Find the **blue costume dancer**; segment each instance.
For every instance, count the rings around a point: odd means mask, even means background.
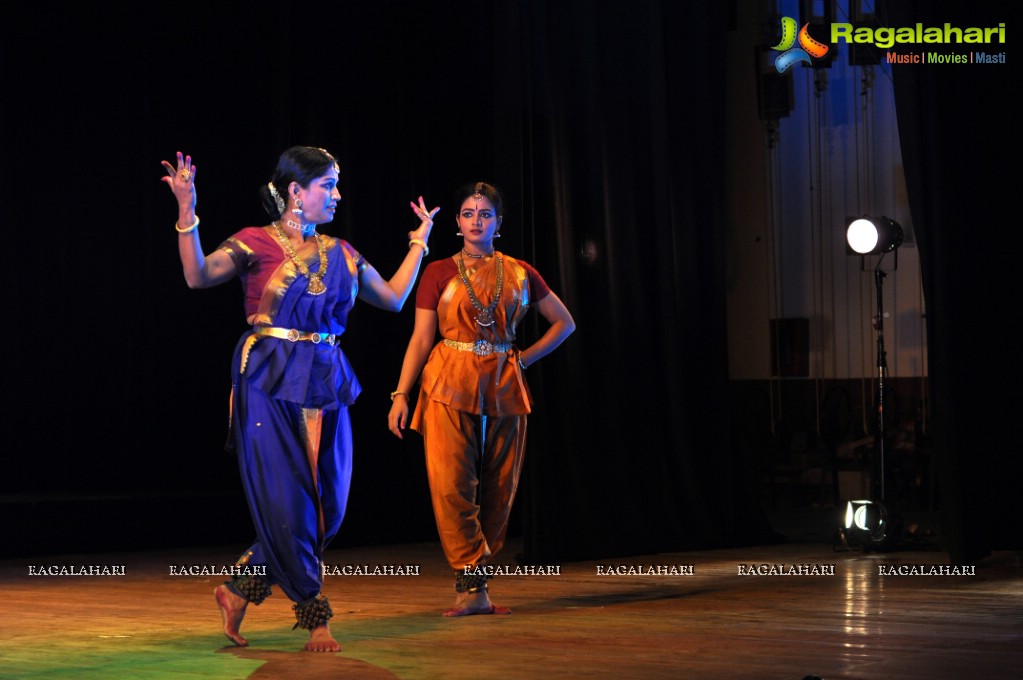
[[[249,644],[238,630],[249,603],[262,603],[276,583],[293,602],[298,626],[311,630],[307,651],[340,651],[329,629],[331,606],[322,591],[322,554],[342,523],[351,479],[352,442],[348,408],[362,389],[339,344],[356,297],[390,311],[399,311],[410,293],[424,255],[436,208],[428,211],[421,198],[411,206],[421,221],[418,229],[409,233],[409,253],[388,282],[347,242],[317,233],[316,226],[332,220],[340,195],[337,189],[339,170],[334,157],[321,148],[293,147],[280,156],[273,179],[261,190],[272,224],[240,230],[207,257],[202,254],[195,208],[195,169],[189,157],[178,154],[176,167],[163,161],[168,174],[164,179],[179,202],[179,250],[186,280],[193,289],[216,285],[237,276],[242,280],[247,318],[252,327],[239,341],[233,360],[231,442],[238,455],[242,481],[258,539],[238,562],[247,572],[214,590],[223,619],[225,634],[237,645]]]
[[[281,248],[283,232],[252,228],[237,233],[220,247],[231,256],[246,285],[252,277],[263,292],[251,328],[239,343],[233,361],[232,442],[238,454],[243,485],[258,538],[242,559],[243,564],[265,566],[269,578],[241,576],[227,587],[257,604],[269,593],[269,582],[275,582],[295,602],[301,626],[303,612],[310,606],[329,611],[321,593],[321,554],[341,526],[351,478],[351,433],[347,408],[362,390],[339,344],[358,292],[358,271],[367,264],[347,243],[318,234],[296,251],[296,256],[310,271],[317,270],[321,248],[325,256],[326,272],[319,280],[324,292],[311,295],[312,280],[303,275]]]

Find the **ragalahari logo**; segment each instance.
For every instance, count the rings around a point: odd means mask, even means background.
[[[776,57],[775,63],[778,73],[783,73],[796,63],[801,62],[812,63],[811,57],[817,59],[823,58],[829,50],[829,46],[814,39],[809,35],[807,23],[798,32],[798,47],[794,46],[797,41],[797,22],[792,17],[782,17],[781,22],[782,34],[780,43],[770,49],[783,52]]]

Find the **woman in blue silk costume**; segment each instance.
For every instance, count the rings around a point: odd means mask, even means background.
[[[307,651],[341,651],[329,628],[331,606],[322,592],[322,553],[342,524],[351,476],[352,443],[348,408],[362,389],[339,343],[356,298],[388,311],[399,311],[410,293],[419,270],[437,209],[427,210],[422,198],[411,205],[421,224],[409,235],[408,254],[392,277],[386,281],[348,242],[317,233],[316,226],[332,221],[339,197],[339,165],[326,150],[310,147],[294,147],[281,154],[272,180],[260,190],[271,224],[241,229],[208,255],[203,255],[196,216],[195,168],[190,157],[178,152],[176,165],[163,161],[167,174],[164,178],[178,202],[178,245],[185,278],[190,288],[207,288],[239,276],[244,289],[247,320],[252,326],[238,342],[233,361],[231,442],[238,456],[241,478],[258,539],[238,562],[251,569],[214,590],[227,637],[238,646],[248,645],[239,628],[249,603],[259,605],[276,585],[295,603],[296,626],[310,630]]]

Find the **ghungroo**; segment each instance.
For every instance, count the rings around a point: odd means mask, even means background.
[[[242,575],[225,583],[231,591],[252,603],[258,605],[272,594],[272,589],[270,584],[259,576],[251,575]]]
[[[293,628],[294,629],[299,627],[310,630],[326,624],[333,616],[333,612],[327,597],[321,594],[314,598],[303,603],[294,605],[293,608],[295,610],[297,622]]]
[[[474,573],[456,572],[455,581],[455,590],[459,593],[474,593],[487,590],[487,582],[490,577],[483,573]]]

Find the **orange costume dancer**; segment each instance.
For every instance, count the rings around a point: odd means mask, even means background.
[[[480,183],[465,188],[457,222],[465,245],[458,254],[427,266],[417,291],[416,321],[389,416],[389,428],[400,438],[408,417],[408,396],[421,371],[419,398],[410,425],[423,436],[434,513],[445,556],[455,572],[456,604],[445,615],[509,613],[489,601],[485,566],[502,548],[523,460],[527,419],[532,403],[524,373],[526,366],[555,349],[575,328],[568,310],[531,265],[493,250],[493,243],[502,222],[500,196],[492,186]],[[520,352],[515,346],[516,328],[531,305],[551,324],[540,340]]]

